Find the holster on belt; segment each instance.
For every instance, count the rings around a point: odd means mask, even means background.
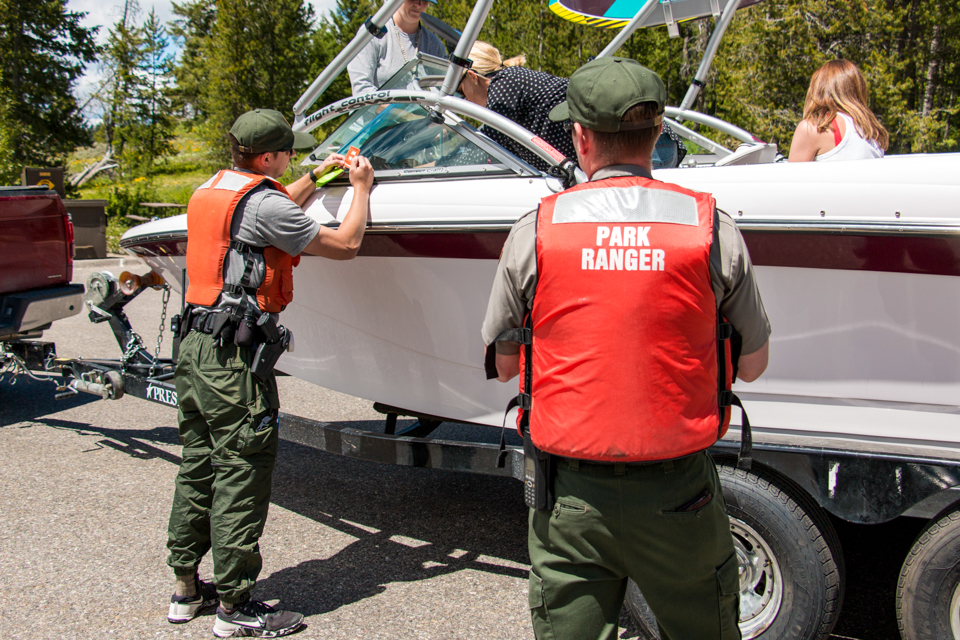
[[[252,373],[261,381],[265,381],[273,371],[276,364],[283,352],[288,350],[292,336],[292,332],[277,323],[269,313],[264,313],[257,321],[256,326],[258,337],[258,342],[255,346],[255,352],[251,369]]]
[[[172,347],[172,360],[175,364],[178,360],[180,343],[190,330],[192,306],[186,306],[183,310],[181,314],[174,315],[171,319],[170,328],[173,334]]]

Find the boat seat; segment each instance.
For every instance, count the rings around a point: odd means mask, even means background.
[[[772,163],[776,156],[777,150],[777,146],[772,143],[760,145],[742,145],[734,152],[722,158],[713,165],[716,166],[725,166],[759,164]]]

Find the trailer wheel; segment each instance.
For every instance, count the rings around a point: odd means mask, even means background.
[[[771,639],[819,640],[828,638],[838,617],[844,588],[842,555],[835,531],[823,512],[798,490],[788,493],[759,473],[742,471],[728,466],[718,466],[736,551],[740,565],[740,630],[744,640],[755,638]],[[637,586],[631,581],[628,586],[625,604],[637,625],[641,638],[660,639],[655,619]]]
[[[896,610],[899,629],[903,640],[930,640],[960,639],[960,506],[955,505],[931,520],[915,542],[902,567],[899,578],[896,599]]]

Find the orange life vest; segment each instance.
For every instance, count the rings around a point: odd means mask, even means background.
[[[544,199],[538,211],[536,238],[538,279],[528,326],[532,327],[532,367],[525,374],[530,382],[529,434],[537,448],[552,454],[579,459],[620,462],[668,460],[706,449],[725,433],[730,419],[730,387],[733,375],[729,348],[720,349],[732,328],[718,320],[717,302],[709,270],[710,249],[714,238],[715,202],[711,195],[640,177],[618,177],[580,185]],[[718,368],[721,352],[725,366],[722,375]],[[521,371],[528,364],[522,352]]]
[[[188,243],[187,248],[187,272],[189,284],[185,298],[187,303],[204,306],[213,306],[223,289],[223,265],[231,240],[231,225],[234,213],[243,196],[264,182],[289,196],[284,187],[278,182],[266,176],[227,170],[222,170],[196,190],[188,203],[187,212]],[[299,263],[299,256],[295,257],[269,245],[263,252],[266,269],[264,280],[256,291],[260,311],[278,313],[292,301],[293,287],[292,269]]]

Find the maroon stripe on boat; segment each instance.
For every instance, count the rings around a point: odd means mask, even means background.
[[[499,259],[500,254],[508,233],[504,231],[489,231],[485,232],[469,232],[393,233],[387,234],[375,233],[365,235],[358,256],[451,258],[472,259]]]
[[[743,229],[743,234],[754,265],[808,268],[928,274],[960,276],[960,234],[935,237],[912,235],[857,235],[846,233],[785,232],[755,231]]]
[[[846,270],[856,270],[960,276],[960,233],[934,237],[914,235],[885,235],[795,231],[783,232],[742,229],[754,265]],[[507,235],[506,231],[473,231],[469,232],[420,232],[368,233],[363,240],[359,255],[369,257],[411,257],[498,260]],[[142,256],[184,255],[186,243],[181,239],[147,241],[127,248]]]

